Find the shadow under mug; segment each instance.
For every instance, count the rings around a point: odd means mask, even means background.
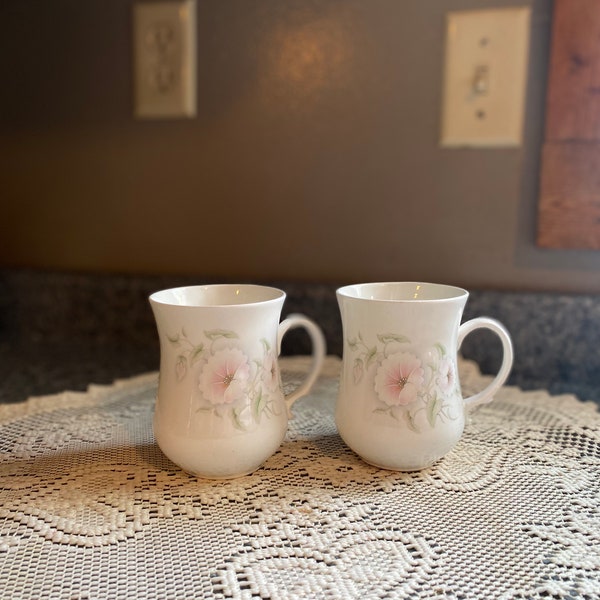
[[[465,406],[489,402],[508,377],[513,361],[512,343],[509,334],[502,324],[493,319],[481,317],[460,323],[469,292],[456,287],[430,283],[391,282],[351,285],[337,289],[337,296],[343,324],[343,359],[339,393],[336,405],[336,426],[345,443],[368,463],[381,468],[410,471],[426,468],[448,453],[458,442],[463,432],[465,420]],[[463,339],[469,333],[478,328],[488,328],[499,336],[503,349],[502,365],[497,375],[484,390],[463,400],[458,377],[457,354]]]
[[[188,473],[207,478],[231,478],[251,473],[276,451],[285,437],[291,405],[309,392],[320,371],[325,353],[325,341],[322,331],[313,321],[302,315],[290,315],[283,323],[279,321],[285,298],[284,291],[266,286],[225,284],[182,287],[155,292],[149,299],[155,317],[160,344],[160,370],[158,391],[154,415],[154,430],[156,441],[165,455]],[[288,330],[298,327],[306,329],[312,341],[312,367],[303,384],[287,397],[283,395],[278,360],[282,338]]]

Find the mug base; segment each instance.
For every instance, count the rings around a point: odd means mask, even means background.
[[[174,427],[169,427],[169,423],[159,419],[155,415],[154,426],[155,441],[162,452],[169,460],[190,475],[209,480],[224,480],[238,478],[254,472],[278,449],[285,435],[285,422],[276,422],[276,428],[259,427],[253,431],[217,438],[180,435]]]
[[[435,460],[421,467],[395,467],[378,464],[369,460],[360,457],[364,462],[374,467],[379,469],[397,472],[416,472],[424,470],[429,468],[436,464],[440,459]]]
[[[208,481],[212,480],[215,481],[225,481],[240,478],[245,476],[250,475],[263,465],[259,465],[257,468],[235,474],[227,475],[220,474],[216,475],[211,475],[199,473],[195,473],[191,471],[183,469],[188,475],[195,477],[199,479],[204,479]]]

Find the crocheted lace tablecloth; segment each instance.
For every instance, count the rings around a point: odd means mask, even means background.
[[[87,393],[66,392],[56,396],[31,399],[24,404],[0,406],[0,598],[14,600],[47,598],[68,600],[246,598],[283,600],[301,598],[507,598],[600,598],[600,415],[593,403],[584,403],[571,396],[552,397],[544,391],[526,392],[504,387],[494,402],[471,412],[461,443],[434,467],[415,473],[386,472],[367,465],[347,448],[337,434],[333,417],[339,361],[330,357],[312,395],[296,404],[288,435],[280,450],[254,474],[229,481],[214,482],[191,477],[170,463],[155,445],[151,427],[157,375],[150,374],[104,386],[91,386]],[[472,363],[460,362],[461,384],[468,394],[487,382]],[[297,383],[309,365],[305,358],[282,359],[285,386]]]

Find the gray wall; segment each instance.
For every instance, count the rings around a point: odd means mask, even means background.
[[[0,265],[90,271],[189,274],[205,277],[338,281],[417,279],[450,282],[470,287],[600,291],[600,253],[544,250],[535,247],[539,154],[543,133],[544,99],[552,1],[400,0],[198,0],[198,117],[192,120],[138,121],[132,119],[131,0],[3,0],[0,7],[3,35],[0,68],[3,83],[0,97],[1,219]],[[448,150],[438,148],[445,14],[447,10],[524,4],[533,6],[531,53],[525,143],[521,149]]]

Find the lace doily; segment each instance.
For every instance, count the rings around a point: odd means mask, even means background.
[[[336,432],[333,416],[339,362],[332,357],[311,396],[296,403],[287,439],[277,453],[253,475],[218,483],[187,476],[164,457],[153,441],[152,420],[156,373],[77,393],[31,399],[25,404],[0,406],[0,598],[14,600],[46,598],[75,600],[126,599],[172,599],[425,598],[429,599],[600,598],[600,415],[594,405],[569,396],[551,397],[545,391],[528,392],[504,387],[494,402],[472,412],[461,443],[436,466],[418,473],[387,472],[368,466],[347,449]],[[461,381],[468,394],[486,383],[472,363],[460,362]],[[307,368],[307,360],[294,358],[281,361],[286,385],[293,385]]]

